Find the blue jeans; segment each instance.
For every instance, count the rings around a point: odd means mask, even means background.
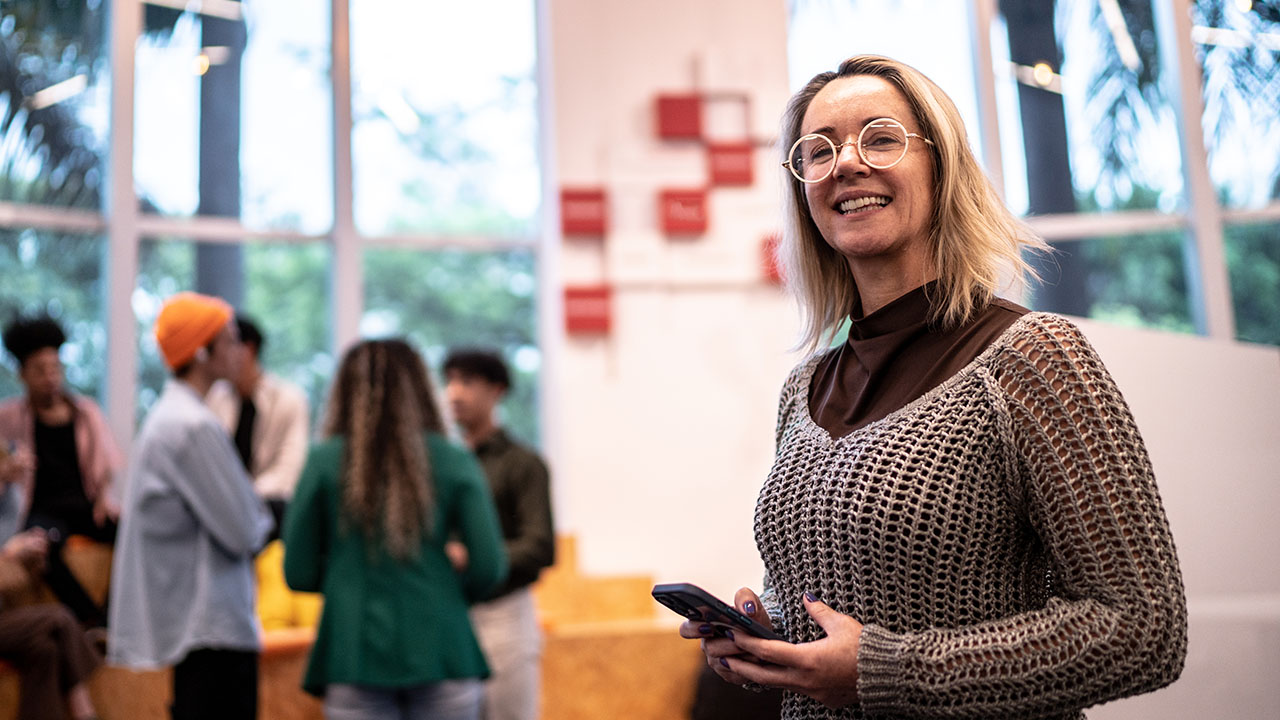
[[[483,690],[482,682],[477,679],[445,680],[434,684],[405,688],[382,688],[344,684],[329,684],[325,689],[324,708],[326,720],[478,720]]]

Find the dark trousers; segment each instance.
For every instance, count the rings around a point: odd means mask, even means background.
[[[12,662],[20,673],[20,691],[17,717],[23,720],[63,720],[66,716],[65,694],[83,681],[101,664],[101,660],[71,613],[61,605],[44,604],[7,609],[0,613],[0,657]]]
[[[105,605],[99,606],[90,596],[65,563],[62,552],[67,539],[73,534],[83,535],[97,542],[113,545],[117,531],[117,524],[109,519],[103,527],[93,524],[91,516],[72,521],[35,513],[28,517],[26,528],[39,527],[45,530],[49,539],[43,579],[51,591],[60,602],[70,608],[82,625],[90,628],[107,626],[107,609]]]
[[[258,705],[258,668],[259,654],[255,651],[200,649],[191,651],[173,669],[173,703],[171,707],[172,720],[256,720]]]

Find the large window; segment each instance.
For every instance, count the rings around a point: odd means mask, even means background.
[[[70,385],[90,394],[137,400],[107,410],[118,434],[126,437],[156,397],[167,376],[152,337],[153,322],[165,298],[184,289],[219,295],[258,322],[266,338],[262,358],[268,369],[303,386],[319,419],[339,352],[359,335],[407,334],[436,366],[446,348],[457,345],[492,345],[510,360],[518,382],[505,410],[515,432],[534,441],[541,355],[536,334],[540,202],[534,0],[504,0],[500,6],[363,0],[189,3],[13,0],[0,4],[0,211],[0,321],[16,312],[52,314],[66,325],[70,340],[62,352]],[[20,392],[14,366],[0,367],[0,397]],[[133,195],[107,192],[110,179],[126,174],[131,163]],[[133,73],[122,74],[109,63],[123,47],[133,53]],[[131,115],[112,108],[112,89],[132,92]],[[132,158],[111,154],[108,148],[132,142]]]

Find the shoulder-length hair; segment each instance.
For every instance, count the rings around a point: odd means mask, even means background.
[[[846,59],[835,72],[821,72],[791,98],[783,115],[779,145],[783,160],[801,133],[804,115],[815,96],[830,82],[838,78],[867,75],[884,78],[903,94],[923,135],[933,141],[933,195],[927,242],[938,281],[931,320],[949,328],[962,324],[985,306],[1007,279],[1020,282],[1036,273],[1022,257],[1023,249],[1045,250],[1046,244],[1009,211],[990,184],[969,147],[963,121],[953,102],[937,85],[911,66],[882,56],[862,55]],[[859,293],[844,258],[825,241],[809,212],[804,185],[787,173],[783,199],[783,229],[778,257],[788,284],[802,308],[803,322],[799,346],[812,352],[827,341],[854,306]]]
[[[424,431],[443,432],[443,422],[434,398],[425,365],[418,353],[402,339],[364,340],[350,348],[343,357],[328,404],[323,434],[345,438],[341,483],[344,518],[376,542],[381,542],[392,556],[401,559],[416,556],[435,510],[434,488]]]

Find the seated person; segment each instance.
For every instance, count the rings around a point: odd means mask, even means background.
[[[67,608],[57,603],[10,607],[3,596],[23,592],[34,584],[49,549],[44,529],[34,528],[11,536],[0,550],[0,658],[12,664],[19,671],[20,695],[17,717],[23,720],[62,720],[69,716],[74,720],[95,720],[97,715],[85,682],[102,661],[89,639]]]
[[[3,331],[3,344],[19,363],[19,375],[27,394],[0,403],[0,503],[0,532],[8,534],[27,528],[44,528],[50,545],[45,567],[45,581],[57,597],[88,627],[105,626],[106,615],[68,570],[62,558],[62,543],[74,533],[108,545],[114,542],[119,509],[110,492],[113,476],[123,461],[99,408],[92,400],[73,393],[64,387],[63,369],[58,352],[66,337],[59,325],[48,317],[15,320]]]

